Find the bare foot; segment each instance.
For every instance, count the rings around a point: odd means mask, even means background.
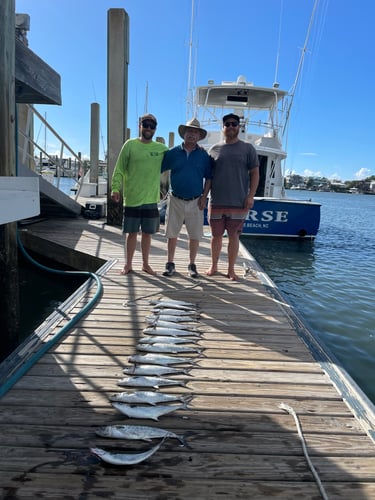
[[[156,275],[156,272],[148,265],[143,265],[142,271],[143,271],[151,275]]]
[[[237,275],[233,272],[226,274],[227,278],[228,278],[232,281],[239,281],[240,279],[238,275]]]
[[[121,269],[120,275],[126,275],[134,271],[132,270],[131,266],[126,265],[126,267],[125,265],[122,271]]]
[[[208,276],[212,276],[217,273],[218,270],[216,266],[211,266],[206,272],[205,274]]]

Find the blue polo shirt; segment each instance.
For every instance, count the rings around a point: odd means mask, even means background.
[[[171,190],[176,196],[189,199],[200,196],[203,192],[204,180],[212,178],[212,167],[213,161],[206,151],[198,147],[188,154],[184,149],[182,145],[179,145],[166,152],[162,162],[161,171],[163,172],[170,170],[171,173],[170,178]]]

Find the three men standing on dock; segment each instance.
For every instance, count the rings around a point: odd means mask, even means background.
[[[175,272],[174,255],[181,227],[185,223],[189,237],[189,258],[188,273],[191,278],[199,277],[195,262],[200,240],[203,234],[203,215],[209,191],[211,192],[208,216],[212,234],[211,245],[211,255],[212,263],[206,274],[210,277],[217,272],[223,237],[226,230],[228,237],[228,266],[227,277],[232,280],[239,280],[234,270],[239,248],[239,239],[244,221],[249,210],[253,206],[255,193],[259,182],[259,162],[255,148],[250,144],[239,139],[240,117],[231,113],[223,117],[223,131],[224,141],[213,145],[208,153],[196,143],[206,137],[207,132],[195,118],[179,126],[179,133],[185,142],[170,150],[163,144],[152,140],[157,126],[157,121],[154,115],[150,114],[143,115],[140,119],[140,138],[127,140],[121,150],[113,172],[111,198],[118,203],[120,199],[120,191],[123,191],[123,232],[127,234],[126,247],[126,263],[121,273],[125,275],[132,271],[132,262],[137,242],[137,234],[141,229],[142,270],[152,275],[156,274],[149,264],[149,256],[151,244],[151,235],[159,230],[160,218],[158,207],[160,196],[160,173],[166,171],[171,171],[171,187],[168,201],[166,234],[168,239],[168,256],[164,276],[173,276]]]

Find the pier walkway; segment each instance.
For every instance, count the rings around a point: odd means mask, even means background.
[[[365,411],[361,406],[356,417],[336,388],[341,382],[329,378],[330,364],[309,339],[302,324],[248,255],[239,257],[237,271],[242,277],[238,283],[226,279],[226,250],[221,258],[219,273],[211,278],[203,273],[209,266],[209,236],[203,239],[197,262],[201,277],[195,281],[187,276],[187,237],[182,235],[176,254],[176,275],[170,279],[162,276],[166,259],[166,240],[162,233],[153,238],[151,264],[159,274],[152,276],[141,271],[140,251],[136,252],[133,273],[123,277],[119,273],[124,263],[123,236],[119,229],[106,226],[103,222],[79,218],[39,222],[23,230],[22,239],[31,247],[47,250],[55,259],[81,262],[81,269],[100,269],[103,293],[92,309],[36,362],[0,399],[0,497],[6,499],[40,498],[69,499],[109,498],[114,499],[289,499],[293,498],[366,499],[375,498],[375,448],[373,440],[373,407],[365,402]],[[196,344],[202,351],[182,355],[191,358],[185,373],[167,376],[185,384],[162,388],[158,392],[192,396],[187,407],[161,417],[158,421],[124,417],[109,401],[109,395],[122,391],[133,392],[134,388],[118,386],[118,381],[124,377],[123,368],[132,366],[128,357],[139,353],[139,341],[145,337],[146,317],[153,313],[150,300],[159,298],[188,301],[198,305],[201,314],[195,326],[202,332]],[[185,437],[185,447],[175,439],[166,439],[156,453],[144,462],[131,466],[109,465],[89,452],[94,447],[120,453],[133,453],[148,450],[161,440],[149,442],[108,439],[94,434],[98,426],[127,424],[159,427]],[[94,282],[61,306],[43,330],[40,341],[33,339],[26,343],[5,366],[11,376],[44,343],[50,340],[96,293]],[[297,418],[282,408],[281,403],[295,411]],[[7,380],[3,363],[2,382]],[[313,350],[322,362],[318,363],[312,354]]]

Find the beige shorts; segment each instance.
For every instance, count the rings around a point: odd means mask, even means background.
[[[172,195],[169,195],[166,216],[166,234],[167,238],[177,238],[184,223],[190,239],[201,240],[203,233],[203,223],[204,211],[199,209],[199,198],[187,201],[179,199]]]

